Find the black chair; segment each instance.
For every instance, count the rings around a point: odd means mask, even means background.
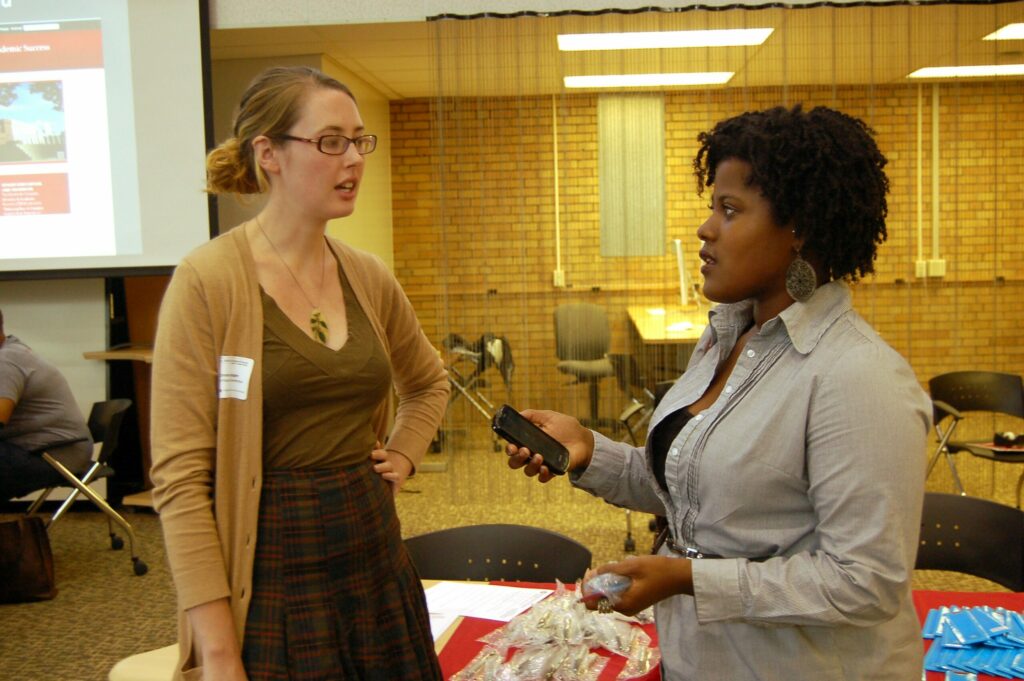
[[[80,493],[85,496],[107,516],[108,530],[112,549],[121,550],[125,542],[113,531],[113,523],[119,525],[128,536],[130,552],[135,575],[144,575],[149,567],[137,556],[135,532],[129,522],[88,485],[98,480],[114,475],[114,470],[107,464],[117,447],[123,418],[133,403],[128,399],[114,399],[94,403],[87,423],[94,443],[100,444],[99,452],[85,473],[79,477],[44,450],[40,451],[41,456],[54,470],[53,478],[29,507],[27,514],[35,513],[58,486],[72,488],[69,495],[47,521],[48,528],[60,519]]]
[[[928,469],[929,476],[940,455],[944,456],[950,468],[957,490],[962,496],[965,492],[955,465],[953,454],[964,451],[976,456],[1001,462],[1024,464],[1024,448],[998,448],[993,446],[994,435],[986,441],[976,442],[959,441],[951,439],[954,432],[969,412],[986,412],[991,415],[1002,414],[1024,420],[1024,383],[1019,375],[984,371],[959,371],[942,374],[930,379],[929,386],[934,408],[934,420],[939,442],[938,446],[931,458]],[[1016,491],[1016,506],[1021,508],[1021,493],[1024,477],[1024,472],[1018,479]]]
[[[527,526],[506,524],[482,524],[445,529],[405,539],[405,545],[421,579],[547,582],[558,580],[568,584],[582,578],[591,564],[592,554],[585,546],[564,535],[544,529]]]
[[[953,494],[925,493],[920,541],[915,568],[920,569],[953,571],[984,578],[1014,591],[1024,591],[1024,511],[984,499]]]
[[[611,340],[611,332],[605,310],[597,305],[586,303],[562,304],[555,309],[554,318],[556,353],[558,360],[557,369],[576,378],[575,383],[587,383],[589,388],[589,419],[583,419],[584,424],[592,428],[615,427],[616,422],[610,419],[601,419],[599,415],[599,383],[602,378],[613,376],[616,372],[608,356]]]

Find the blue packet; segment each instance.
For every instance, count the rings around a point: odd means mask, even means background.
[[[976,672],[970,662],[974,652],[970,647],[964,648],[947,651],[948,656],[946,660],[947,669],[952,670],[972,673]]]
[[[983,646],[964,648],[958,652],[954,659],[955,666],[959,669],[964,671],[976,673],[987,673],[987,666],[984,661],[986,650]]]
[[[922,633],[923,638],[934,639],[941,635],[944,624],[944,617],[949,611],[949,607],[943,606],[939,608],[934,608],[929,611],[923,624]]]
[[[968,672],[951,671],[947,671],[945,677],[945,681],[978,681],[977,674]]]
[[[949,670],[944,661],[945,652],[942,646],[937,642],[929,647],[924,656],[924,669],[928,671],[939,672],[943,672]]]
[[[957,612],[953,612],[948,615],[948,626],[956,640],[960,643],[966,645],[972,645],[986,641],[989,637],[985,630],[979,624],[970,610],[962,610]]]
[[[994,615],[992,609],[986,606],[978,608],[974,608],[970,610],[970,614],[990,638],[1000,636],[1009,630],[1008,626]]]
[[[996,662],[996,656],[1001,652],[997,649],[991,648],[986,645],[977,647],[971,663],[972,668],[977,672],[982,673],[999,676],[1003,675],[998,670],[999,668]]]
[[[601,598],[607,598],[612,606],[617,605],[623,593],[630,588],[632,581],[631,577],[609,572],[593,576],[582,584],[582,600],[587,601],[595,601]]]
[[[944,648],[955,649],[965,648],[969,646],[960,642],[955,636],[951,627],[947,625],[945,626],[941,635],[936,641],[940,645]]]
[[[1024,678],[1024,652],[1016,652],[1011,665],[1013,672],[1022,678]]]
[[[997,652],[992,661],[992,669],[994,674],[1008,678],[1014,678],[1017,676],[1012,664],[1014,657],[1020,653],[1014,650],[1003,649]]]
[[[1008,630],[1004,635],[1004,639],[1020,647],[1024,647],[1024,617],[1019,613],[1012,611],[1005,611],[1004,617]]]

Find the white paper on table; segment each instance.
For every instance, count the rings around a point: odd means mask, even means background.
[[[466,616],[508,622],[516,616],[551,594],[553,590],[457,582],[441,582],[425,590],[429,613],[443,615]]]
[[[429,617],[433,640],[436,642],[458,618],[459,616],[455,614],[430,612]]]

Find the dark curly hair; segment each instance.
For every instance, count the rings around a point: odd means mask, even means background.
[[[852,281],[873,272],[878,247],[887,237],[886,227],[888,179],[883,169],[887,162],[874,141],[873,132],[863,121],[833,109],[818,106],[806,113],[799,104],[790,109],[778,107],[756,112],[748,112],[720,122],[711,131],[698,134],[699,149],[693,163],[699,194],[714,183],[716,169],[723,160],[736,159],[750,163],[751,171],[747,184],[758,188],[771,205],[776,222],[783,226],[792,226],[797,236],[804,240],[802,253],[818,259],[831,279],[847,278]]]

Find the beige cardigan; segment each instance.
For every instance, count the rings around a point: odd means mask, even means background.
[[[250,597],[262,475],[262,357],[263,317],[257,274],[246,232],[250,221],[196,249],[176,268],[161,305],[154,355],[152,381],[152,477],[155,507],[160,513],[170,566],[178,594],[180,659],[175,679],[198,679],[200,654],[189,628],[185,609],[228,596],[241,644]],[[391,361],[398,406],[386,449],[406,455],[415,465],[421,460],[443,416],[449,391],[447,376],[437,353],[422,331],[412,307],[395,278],[378,258],[332,240],[330,244]],[[253,359],[246,399],[219,396],[219,367],[224,357]],[[381,404],[373,425],[384,442],[391,405]]]

